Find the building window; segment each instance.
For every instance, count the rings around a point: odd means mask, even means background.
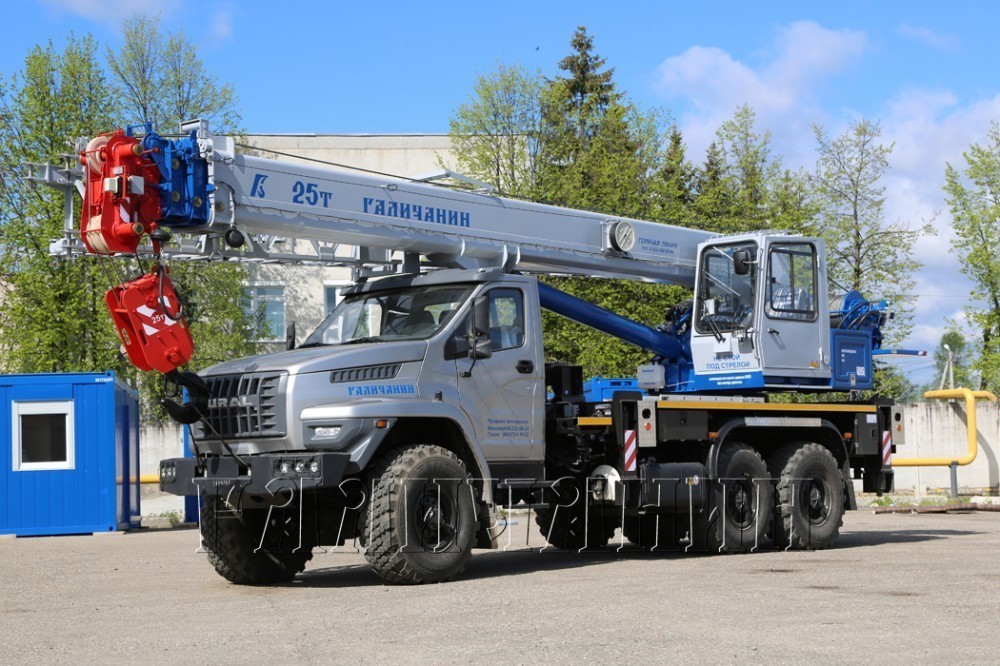
[[[75,446],[73,400],[32,402],[12,402],[13,446],[13,471],[62,470],[73,469],[75,465]]]
[[[245,288],[247,306],[249,315],[257,319],[261,324],[262,331],[260,341],[284,341],[285,329],[285,304],[284,287],[279,285],[266,286],[256,285]]]
[[[330,313],[342,300],[341,290],[349,283],[345,282],[328,282],[324,284],[324,317]]]

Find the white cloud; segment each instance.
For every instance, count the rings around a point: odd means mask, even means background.
[[[947,35],[939,33],[929,28],[919,27],[913,26],[907,23],[902,23],[898,29],[899,33],[908,38],[925,44],[939,51],[948,52],[953,52],[958,50],[959,43],[957,38],[953,35]]]
[[[167,10],[174,9],[180,4],[180,0],[40,0],[43,4],[56,11],[72,13],[88,19],[113,26],[118,26],[122,20],[135,15],[154,15],[160,13],[167,13]]]
[[[888,219],[906,221],[915,226],[930,221],[938,232],[937,236],[924,237],[915,245],[914,255],[924,266],[916,275],[916,313],[918,322],[934,328],[941,328],[944,317],[954,318],[968,301],[973,286],[960,271],[962,259],[950,251],[954,234],[951,217],[943,191],[945,164],[950,163],[961,170],[963,162],[962,154],[972,143],[984,141],[991,121],[1000,116],[1000,95],[964,104],[949,91],[912,89],[900,92],[887,105],[887,112],[882,122],[885,141],[895,143],[890,162],[891,167],[886,177],[886,214]]]
[[[692,109],[681,113],[680,119],[685,131],[685,138],[694,155],[701,154],[712,140],[719,125],[731,117],[738,105],[747,104],[753,108],[761,128],[783,128],[781,135],[809,133],[811,124],[824,120],[824,114],[812,100],[814,92],[832,75],[842,71],[858,60],[864,52],[866,41],[865,33],[849,30],[828,30],[813,22],[803,21],[781,28],[768,50],[774,54],[771,60],[756,68],[735,59],[727,52],[715,47],[695,46],[681,54],[667,59],[658,67],[655,87],[664,97],[682,99]],[[777,148],[796,163],[803,159],[801,142],[784,142],[775,134]],[[811,136],[804,145],[812,148]]]
[[[213,15],[211,21],[211,34],[214,39],[218,41],[224,41],[230,39],[233,34],[233,21],[235,13],[231,7],[225,7],[216,11]]]

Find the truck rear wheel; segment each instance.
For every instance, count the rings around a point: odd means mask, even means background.
[[[299,513],[294,504],[286,509],[274,507],[269,518],[267,508],[232,510],[217,496],[207,496],[201,512],[201,534],[204,547],[208,552],[208,559],[219,575],[233,583],[247,585],[263,585],[290,581],[303,569],[312,556],[312,545],[299,543]]]
[[[437,583],[452,579],[463,571],[471,557],[478,527],[474,491],[464,464],[454,453],[435,445],[417,445],[393,450],[371,468],[372,495],[362,514],[361,532],[367,560],[376,574],[388,583],[405,584]]]
[[[780,473],[777,493],[781,511],[774,521],[775,544],[780,548],[801,549],[820,549],[828,547],[836,538],[843,523],[844,505],[844,487],[837,461],[827,448],[815,443],[795,443],[782,448],[775,454],[773,461],[775,473]]]
[[[718,480],[713,482],[710,493],[711,503],[707,510],[694,519],[695,543],[702,542],[709,552],[748,552],[762,542],[772,517],[773,505],[773,495],[767,467],[759,453],[754,448],[739,442],[731,441],[726,443],[720,454],[718,464]]]
[[[543,537],[553,547],[566,550],[579,550],[586,547],[597,548],[605,546],[617,528],[620,521],[611,515],[606,515],[592,506],[588,512],[588,499],[583,482],[567,477],[553,486],[548,506],[535,510],[535,521]]]

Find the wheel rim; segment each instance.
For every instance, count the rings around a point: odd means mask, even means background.
[[[414,507],[414,520],[415,530],[422,547],[432,551],[444,550],[453,544],[457,536],[459,519],[456,503],[452,494],[439,484],[431,484],[422,489],[417,498]]]
[[[756,507],[753,483],[745,480],[732,482],[728,485],[726,507],[729,521],[735,526],[742,530],[750,529],[754,524],[756,519]]]
[[[819,526],[826,522],[830,514],[830,494],[829,490],[821,479],[813,477],[804,482],[801,497],[809,522],[813,526]]]

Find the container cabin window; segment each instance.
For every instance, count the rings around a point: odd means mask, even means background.
[[[73,407],[73,400],[60,401],[30,402],[12,402],[13,448],[13,471],[69,470],[75,468],[75,441]]]
[[[805,243],[772,245],[769,255],[768,292],[767,314],[770,318],[809,321],[815,320],[817,315],[816,302],[816,254],[814,246]]]

